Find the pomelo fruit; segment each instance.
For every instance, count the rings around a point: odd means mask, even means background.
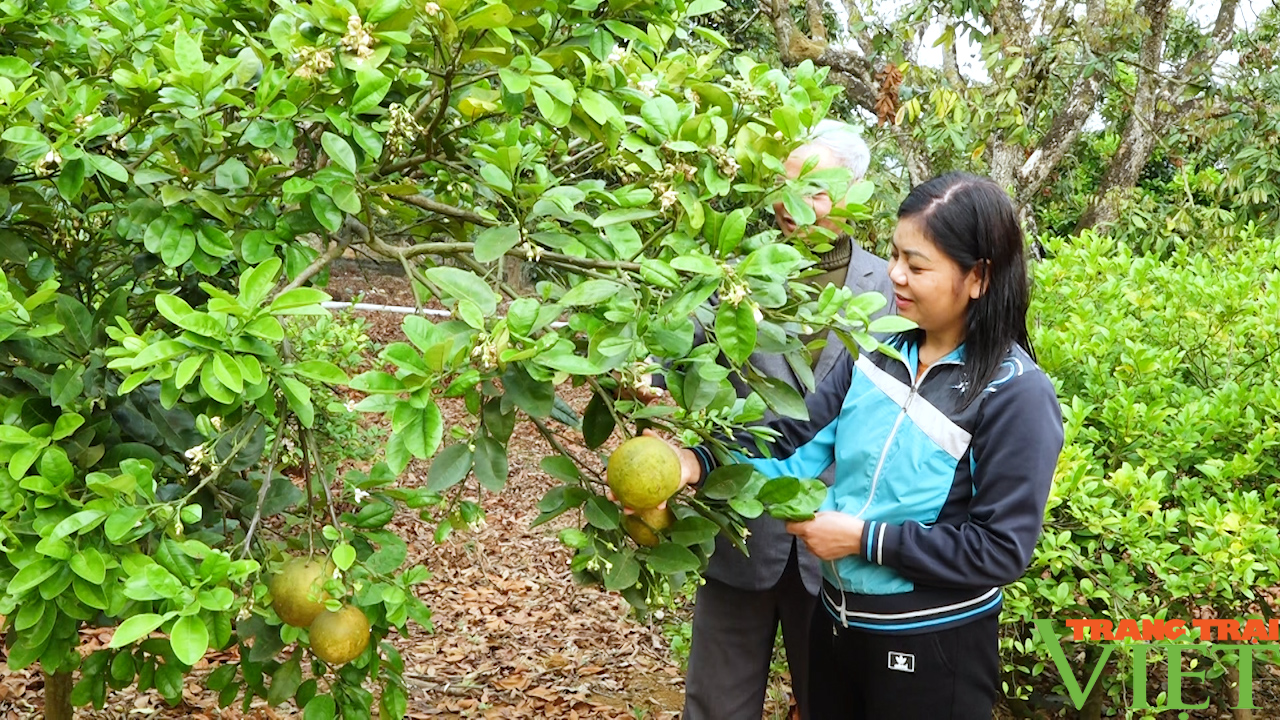
[[[678,490],[681,478],[681,464],[676,452],[663,440],[650,436],[639,436],[623,442],[610,456],[607,467],[607,482],[615,497],[622,505],[637,511],[654,508],[665,501]]]
[[[646,547],[656,547],[661,540],[657,533],[670,527],[675,518],[670,508],[653,508],[630,515],[623,516],[623,528],[627,533],[638,545]]]
[[[328,559],[295,557],[284,562],[274,576],[269,580],[268,585],[272,597],[271,605],[283,622],[296,627],[308,627],[324,609],[324,601],[330,597],[323,589],[323,585],[333,574],[335,567]]]
[[[318,615],[310,626],[309,634],[311,648],[315,655],[328,663],[335,665],[342,665],[358,657],[368,645],[370,640],[370,624],[364,612],[357,607],[347,604],[336,612],[326,610]]]

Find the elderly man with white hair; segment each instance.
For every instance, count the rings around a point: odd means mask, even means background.
[[[722,537],[717,539],[717,546],[696,599],[684,713],[685,720],[757,720],[761,719],[776,632],[781,625],[794,693],[802,718],[806,718],[810,620],[822,582],[818,561],[794,536],[787,533],[783,522],[766,515],[748,522],[748,558]],[[817,266],[823,273],[805,279],[820,288],[830,284],[845,285],[856,294],[873,291],[892,296],[886,262],[863,249],[845,233],[831,213],[837,204],[824,190],[806,199],[818,218],[814,224],[836,233],[833,249],[819,256]],[[856,129],[842,122],[822,120],[806,144],[796,149],[784,163],[789,176],[796,179],[810,157],[817,157],[816,169],[845,168],[857,179],[864,177],[871,155]],[[749,360],[759,372],[782,379],[802,393],[805,389],[784,357],[756,352]],[[834,335],[814,358],[814,377],[819,384],[846,349]],[[810,229],[801,228],[781,204],[774,206],[778,226],[785,238]],[[746,396],[751,390],[738,380],[739,395]],[[822,479],[831,484],[830,469]]]

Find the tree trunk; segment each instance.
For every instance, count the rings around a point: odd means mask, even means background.
[[[1094,684],[1079,713],[1079,720],[1101,720],[1104,704],[1105,692],[1103,679],[1108,674],[1105,670]],[[1086,666],[1090,666],[1097,661],[1097,653],[1090,652],[1086,654],[1086,658],[1092,657],[1092,662],[1087,662]]]
[[[1136,108],[1129,122],[1130,127],[1126,128],[1125,137],[1099,187],[1098,195],[1093,204],[1080,219],[1075,232],[1105,226],[1114,222],[1118,218],[1120,202],[1135,185],[1157,141],[1157,129],[1148,126],[1152,121],[1151,116],[1139,118]]]
[[[1240,702],[1240,684],[1241,680],[1238,667],[1228,667],[1223,678],[1231,714],[1233,720],[1253,720],[1254,715],[1251,708],[1239,708]]]
[[[1017,170],[1022,160],[1022,148],[1008,142],[1002,137],[996,136],[990,145],[990,178],[1004,189],[1017,192]]]
[[[1143,40],[1139,55],[1139,69],[1133,102],[1120,144],[1100,185],[1097,197],[1076,226],[1078,231],[1112,223],[1118,216],[1118,196],[1134,186],[1149,158],[1165,120],[1158,108],[1162,79],[1157,70],[1162,59],[1170,0],[1143,0],[1140,5],[1142,13],[1149,21],[1148,35]]]
[[[1093,691],[1089,692],[1089,697],[1084,698],[1084,704],[1080,709],[1080,720],[1102,720],[1102,698],[1106,696],[1106,692],[1103,692],[1102,685],[1102,678],[1098,678],[1098,682],[1093,684]]]
[[[52,674],[44,673],[44,694],[45,720],[73,720],[73,707],[71,703],[72,683],[72,673],[64,671]]]
[[[1036,148],[1018,171],[1018,205],[1028,205],[1035,201],[1062,160],[1071,149],[1096,105],[1100,87],[1095,76],[1077,79],[1066,102],[1059,108],[1050,127]]]

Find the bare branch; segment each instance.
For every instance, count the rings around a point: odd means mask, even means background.
[[[313,277],[323,271],[329,264],[342,255],[351,244],[355,235],[360,234],[363,240],[367,242],[369,235],[369,229],[362,223],[348,216],[343,226],[326,251],[319,256],[306,268],[291,281],[282,287],[275,295],[279,295],[302,286]]]
[[[1147,33],[1141,44],[1137,66],[1139,70],[1133,101],[1120,144],[1100,184],[1097,198],[1078,223],[1077,231],[1111,222],[1115,218],[1116,209],[1111,200],[1115,190],[1126,189],[1134,185],[1158,138],[1154,129],[1163,123],[1158,113],[1158,103],[1161,93],[1162,77],[1148,70],[1159,66],[1163,55],[1170,0],[1142,0],[1138,10],[1148,21]]]
[[[497,221],[486,218],[472,211],[439,202],[421,195],[397,196],[392,196],[400,201],[430,212],[486,227],[490,227],[498,225]]]
[[[551,172],[558,174],[575,165],[585,160],[593,159],[595,156],[604,151],[604,145],[601,143],[596,143],[568,157],[563,161],[551,168]]]
[[[1003,36],[1005,42],[1015,46],[1024,51],[1024,58],[1031,49],[1031,34],[1026,18],[1022,15],[1023,4],[1019,2],[996,2],[991,12],[987,13],[984,17],[996,34]]]
[[[813,59],[816,64],[826,66],[861,78],[870,85],[874,86],[874,76],[875,66],[869,59],[846,48],[827,45],[823,52]]]
[[[1187,60],[1176,75],[1181,81],[1188,82],[1190,77],[1197,72],[1205,72],[1221,55],[1227,47],[1235,30],[1235,18],[1239,0],[1222,0],[1215,22],[1213,31],[1205,46]]]
[[[1208,91],[1212,89],[1210,85],[1191,81],[1178,76],[1166,74],[1156,68],[1146,65],[1139,61],[1128,58],[1118,58],[1117,62],[1128,65],[1143,71],[1160,80],[1166,89],[1166,96],[1176,87],[1190,87],[1200,91]]]
[[[827,44],[825,40],[815,41],[804,34],[796,25],[791,17],[788,0],[761,0],[762,9],[772,22],[778,40],[779,54],[786,65],[795,65],[806,60],[816,60],[826,48]]]
[[[318,471],[321,488],[325,497],[327,508],[334,528],[340,527],[339,520],[330,486],[332,479],[328,477],[326,469],[322,461],[318,443],[311,429],[302,428],[302,446],[304,467],[308,475],[308,486],[310,482],[310,475],[313,470]],[[315,459],[308,463],[308,445],[310,445],[310,456]]]
[[[943,63],[943,70],[944,74],[948,79],[957,89],[965,87],[967,84],[959,71],[958,56],[958,52],[955,41],[953,36],[952,42],[944,44]]]
[[[433,158],[435,156],[425,153],[406,158],[393,163],[388,163],[385,167],[380,169],[378,175],[381,176],[390,175],[403,170],[418,166]]]
[[[934,175],[928,155],[922,144],[912,135],[908,129],[890,122],[889,127],[903,154],[906,164],[910,181],[913,186],[924,183]]]
[[[823,16],[823,6],[821,0],[807,0],[806,5],[806,9],[811,35],[815,41],[828,42],[828,35]]]
[[[828,81],[844,86],[847,95],[858,105],[874,113],[877,94],[875,87],[861,79],[841,70],[833,68],[828,75]]]
[[[466,242],[430,242],[401,247],[396,247],[374,238],[370,246],[376,251],[397,259],[405,260],[422,255],[447,255],[451,256],[473,254],[476,243]],[[574,271],[591,270],[609,270],[627,272],[640,272],[640,263],[577,257],[549,251],[541,250],[539,254],[540,258]],[[505,254],[517,258],[525,258],[525,251],[514,247]],[[618,278],[605,278],[613,281]]]
[[[761,13],[761,7],[757,7],[744,23],[734,31],[733,35],[739,35],[754,23],[757,18]]]
[[[864,20],[861,10],[857,5],[856,0],[843,0],[849,17],[849,29],[853,34],[865,56],[870,57],[874,55],[875,50],[871,34],[864,26]]]
[[[258,428],[263,422],[263,418],[259,415],[251,425],[233,445],[224,459],[212,467],[209,473],[193,488],[187,493],[180,503],[180,507],[189,504],[196,494],[220,476],[228,466],[251,441]]]
[[[1064,11],[1063,6],[1056,0],[1041,0],[1036,17],[1031,29],[1034,33],[1053,36],[1053,32],[1046,32],[1046,28],[1051,27],[1055,29],[1059,27],[1064,15],[1070,15]]]
[[[262,508],[269,492],[271,483],[275,473],[275,468],[284,434],[287,418],[284,412],[283,402],[277,409],[281,416],[281,420],[276,429],[272,448],[266,468],[266,472],[258,494],[255,510],[246,532],[243,546],[241,552],[241,558],[248,557],[254,537],[254,533],[262,519]]]
[[[529,420],[533,423],[539,432],[555,450],[570,459],[579,467],[589,472],[596,478],[596,482],[600,483],[604,481],[595,466],[585,463],[572,453],[540,419],[532,416],[528,416]]]
[[[1087,78],[1081,76],[1077,78],[1066,100],[1057,113],[1049,129],[1042,138],[1039,145],[1018,171],[1019,186],[1018,193],[1018,205],[1027,205],[1034,195],[1040,192],[1053,169],[1057,167],[1076,140],[1095,107],[1099,91],[1099,85],[1095,74]]]

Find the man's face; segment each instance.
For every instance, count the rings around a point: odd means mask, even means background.
[[[814,170],[832,169],[840,167],[827,147],[819,145],[812,145],[799,148],[790,155],[784,164],[788,177],[792,179],[798,178],[805,163],[811,157],[815,156],[819,159]],[[834,205],[827,191],[820,191],[813,196],[806,198],[806,202],[813,208],[817,218],[814,224],[832,231],[838,235],[841,231],[835,219],[829,217]],[[774,203],[776,222],[784,237],[791,237],[797,231],[797,223],[786,210],[783,203]]]

